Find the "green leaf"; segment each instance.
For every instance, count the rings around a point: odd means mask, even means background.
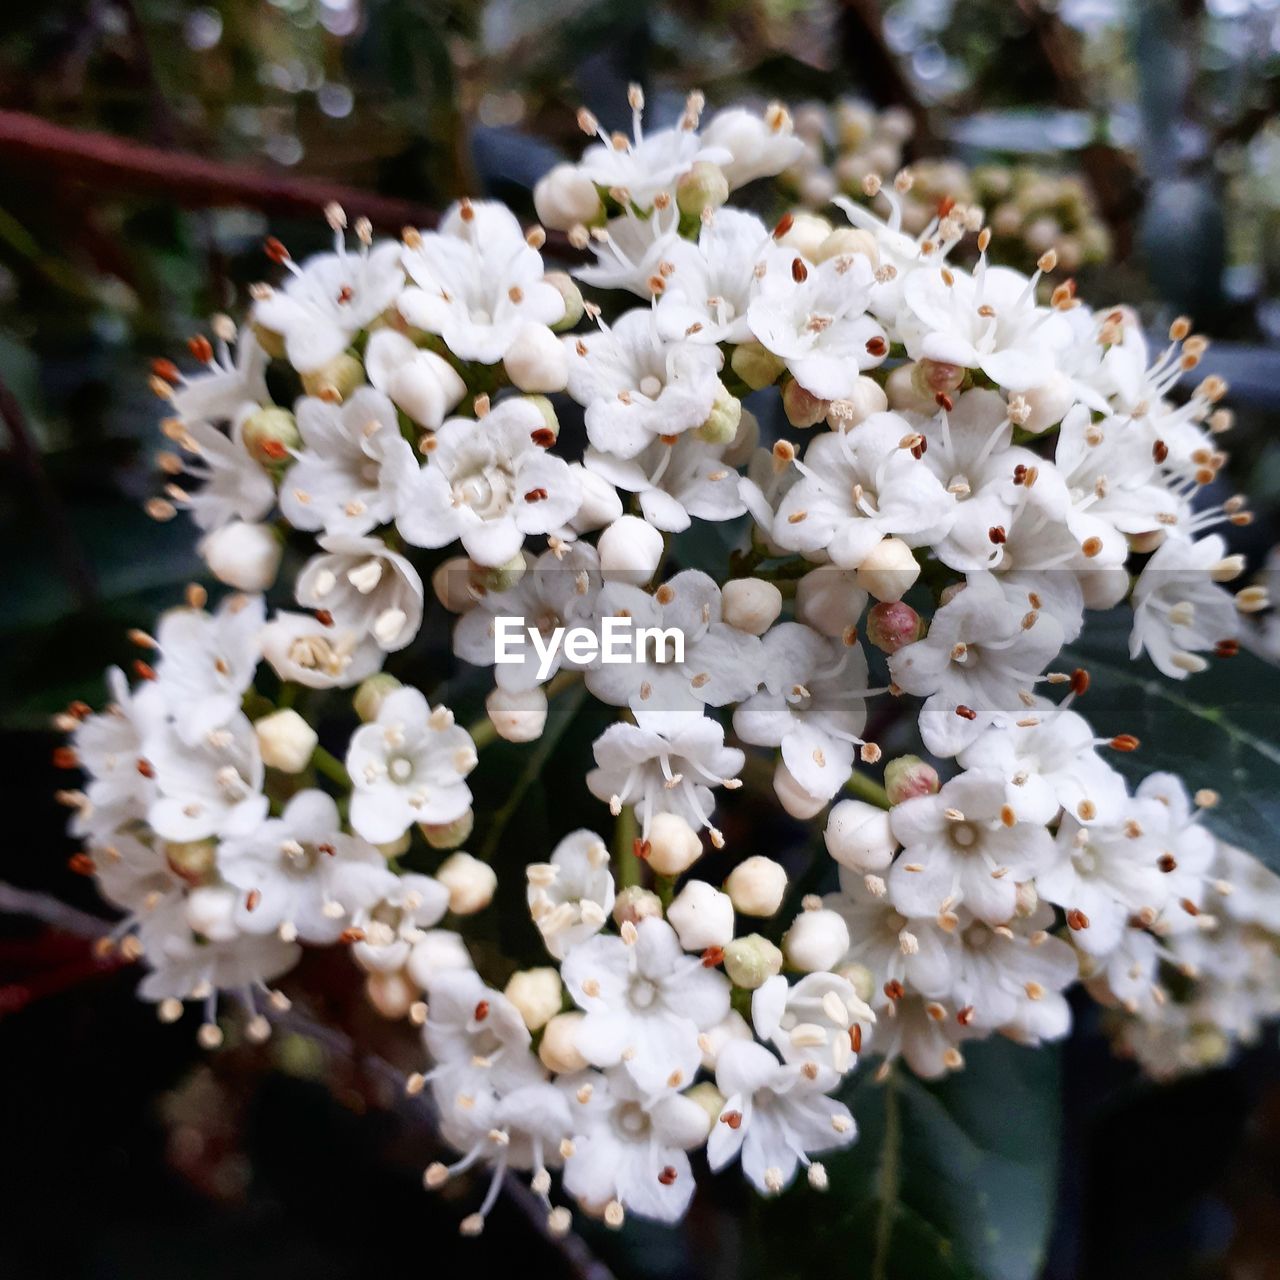
[[[859,1140],[849,1151],[827,1159],[830,1189],[821,1196],[801,1184],[758,1210],[745,1254],[754,1259],[753,1274],[777,1280],[829,1273],[836,1258],[840,1273],[863,1275],[872,1280],[1031,1280],[1040,1273],[1052,1222],[1060,1137],[1059,1054],[1054,1047],[1027,1049],[998,1038],[967,1046],[965,1070],[936,1083],[921,1082],[900,1063],[884,1083],[876,1083],[870,1070],[858,1070],[842,1094],[859,1124]]]
[[[1090,688],[1079,708],[1101,736],[1130,732],[1141,740],[1139,749],[1131,754],[1109,753],[1109,762],[1135,784],[1148,774],[1166,770],[1180,775],[1191,790],[1208,787],[1220,794],[1220,803],[1205,815],[1205,823],[1222,838],[1244,846],[1274,869],[1280,869],[1280,722],[1280,670],[1245,652],[1232,659],[1213,659],[1208,671],[1177,682],[1164,676],[1144,657],[1131,662],[1127,649],[1128,613],[1118,610],[1089,620],[1085,633],[1064,659],[1090,671]]]

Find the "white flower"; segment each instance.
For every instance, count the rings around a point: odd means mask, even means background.
[[[834,973],[812,973],[803,977],[792,987],[782,975],[771,977],[752,994],[752,1020],[759,1037],[772,1042],[786,1063],[812,1062],[843,1074],[856,1065],[857,1057],[854,1041],[861,1042],[860,1024],[874,1023],[877,1017],[859,997],[848,980]]]
[[[779,503],[771,536],[782,547],[817,559],[823,552],[840,568],[857,569],[884,537],[897,536],[912,545],[928,544],[944,536],[954,516],[954,503],[930,468],[913,454],[910,443],[918,438],[910,424],[896,413],[875,414],[849,432],[833,431],[817,436],[806,449],[804,461],[795,464],[801,476]]]
[[[628,207],[621,216],[609,219],[604,226],[592,229],[589,247],[595,258],[594,263],[574,268],[573,275],[579,280],[600,289],[624,289],[649,301],[657,289],[655,282],[665,280],[676,259],[684,260],[692,254],[693,248],[679,236],[679,211],[674,202],[641,217]]]
[[[395,408],[383,393],[363,386],[339,407],[309,396],[299,401],[297,412],[298,428],[305,447],[281,480],[280,507],[285,517],[296,529],[359,536],[379,525],[390,523],[400,507],[402,491],[419,471],[412,447],[401,435]]]
[[[766,1048],[753,1042],[736,1041],[726,1045],[719,1055],[716,1072],[717,1086],[727,1100],[708,1140],[708,1159],[714,1171],[740,1157],[743,1173],[762,1194],[777,1194],[791,1182],[800,1163],[810,1168],[809,1154],[849,1145],[856,1137],[856,1127],[847,1107],[826,1095],[839,1076],[812,1063],[782,1065]]]
[[[721,590],[707,574],[687,569],[661,585],[653,596],[626,583],[606,582],[595,601],[598,624],[607,617],[629,618],[631,627],[678,631],[683,637],[683,661],[674,661],[672,652],[658,653],[659,644],[669,651],[672,642],[662,637],[649,642],[630,662],[602,662],[586,673],[586,685],[595,697],[614,706],[630,706],[640,724],[653,728],[679,723],[687,712],[700,712],[704,705],[723,706],[747,696],[758,687],[762,657],[760,640],[722,622]]]
[[[770,106],[762,118],[740,107],[719,111],[702,130],[703,141],[708,147],[724,147],[732,158],[719,164],[732,190],[758,179],[781,173],[795,163],[804,151],[804,141],[794,136],[790,115],[776,103]]]
[[[514,617],[540,632],[547,649],[555,629],[593,625],[596,598],[602,585],[596,551],[589,543],[578,542],[559,553],[548,551],[535,561],[526,553],[527,568],[513,587],[504,592],[484,592],[454,626],[453,649],[456,656],[475,666],[493,666],[496,685],[502,690],[525,691],[549,679],[566,666],[572,670],[578,666],[565,652],[566,645],[558,644],[547,661],[545,676],[538,676],[544,661],[527,637],[513,651],[520,660],[496,663],[496,617]]]
[[[661,1222],[675,1222],[685,1213],[696,1185],[686,1152],[700,1146],[707,1136],[707,1117],[699,1104],[679,1093],[667,1092],[656,1098],[648,1097],[624,1071],[612,1071],[605,1075],[588,1072],[562,1078],[561,1085],[571,1098],[573,1149],[564,1166],[564,1189],[589,1210],[609,1214],[610,1206],[615,1206],[609,1219],[620,1225],[619,1209]]]
[[[867,667],[862,648],[820,635],[802,624],[784,622],[772,628],[763,639],[763,657],[759,665],[765,686],[735,709],[734,730],[747,743],[781,748],[784,763],[801,786],[812,795],[828,799],[836,795],[852,773],[856,747],[864,743],[860,735],[866,720]]]
[[[560,322],[566,310],[563,295],[545,280],[541,255],[527,243],[517,218],[499,202],[463,201],[449,208],[436,231],[413,236],[404,253],[404,266],[414,283],[399,296],[399,311],[412,326],[441,337],[450,351],[463,360],[492,365],[501,361],[526,323],[550,325]]]
[[[623,314],[610,327],[564,339],[569,351],[568,393],[586,409],[586,429],[592,446],[623,458],[633,458],[660,437],[678,435],[706,423],[722,387],[717,375],[723,360],[718,348],[688,340],[666,341],[660,337],[653,311],[637,308]]]
[[[348,625],[324,622],[309,614],[282,612],[265,625],[261,633],[262,654],[282,681],[300,684],[310,688],[344,688],[356,685],[380,668],[384,655],[376,640],[367,632]]]
[[[265,607],[261,596],[232,595],[225,599],[215,614],[188,607],[171,610],[162,617],[157,632],[157,646],[162,657],[156,668],[156,684],[174,721],[178,735],[189,744],[194,744],[238,714],[243,694],[252,682],[259,659]]]
[[[1046,384],[1055,371],[1053,351],[1070,342],[1070,331],[1058,315],[1037,305],[1034,281],[1009,268],[987,266],[985,255],[973,275],[948,267],[923,267],[910,273],[902,286],[905,306],[919,328],[917,337],[910,336],[910,326],[904,324],[909,355],[982,371],[998,386],[1017,393]]]
[[[655,529],[679,533],[690,527],[694,518],[710,521],[729,520],[741,515],[747,509],[739,493],[739,473],[723,461],[725,446],[707,443],[688,431],[672,440],[656,439],[631,458],[623,458],[589,446],[583,461],[588,469],[624,491],[638,494],[642,515]]]
[[[413,950],[426,936],[426,931],[443,919],[449,904],[449,891],[433,877],[410,873],[397,876],[390,873],[364,880],[362,867],[357,875],[344,874],[342,892],[347,894],[351,881],[355,881],[355,892],[361,900],[351,914],[351,925],[357,936],[352,955],[362,967],[373,973],[396,973],[404,968]]]
[[[335,253],[314,256],[301,266],[286,258],[285,265],[293,275],[280,290],[270,290],[254,304],[253,320],[267,329],[284,337],[288,360],[299,373],[317,371],[343,353],[357,333],[371,324],[395,302],[405,283],[400,261],[400,245],[390,240],[371,248],[365,244],[358,253],[347,253],[343,235],[338,231]]]
[[[662,920],[642,919],[632,941],[600,935],[580,943],[569,952],[560,970],[567,990],[586,1015],[575,1036],[578,1049],[595,1067],[621,1066],[648,1093],[692,1084],[700,1059],[698,1033],[716,1025],[729,1012],[729,983],[720,972],[704,967],[699,957],[685,955],[673,928]]]
[[[380,899],[389,871],[381,854],[364,840],[342,833],[336,802],[318,789],[296,793],[279,818],[268,819],[252,833],[222,842],[217,862],[224,879],[243,894],[236,911],[236,926],[248,934],[278,933],[289,942],[300,936],[305,941],[324,945],[335,942],[349,922],[352,911]]]
[[[1085,822],[1113,823],[1119,819],[1128,798],[1122,777],[1096,754],[1096,747],[1108,740],[1095,738],[1090,725],[1076,712],[1047,706],[1034,709],[1021,723],[989,729],[956,757],[963,768],[997,773],[1006,780],[1006,801],[1020,820],[1035,823],[1051,823],[1061,809]]]
[[[69,829],[74,836],[96,835],[104,838],[124,825],[144,816],[157,791],[152,770],[140,768],[147,738],[163,723],[166,715],[164,699],[154,682],[146,681],[131,691],[123,671],[113,666],[105,675],[111,702],[102,713],[90,715],[78,724],[71,741],[78,763],[88,776],[86,802],[73,813]]]
[[[607,921],[614,905],[615,889],[609,866],[609,850],[599,837],[587,830],[578,830],[559,841],[548,863],[531,863],[526,870],[528,882],[527,899],[531,915],[550,954],[560,961],[577,945],[596,935]]]
[[[1167,773],[1156,773],[1146,777],[1136,790],[1134,818],[1142,835],[1156,845],[1168,897],[1164,912],[1152,926],[1154,932],[1161,936],[1190,931],[1202,925],[1211,925],[1211,920],[1200,920],[1200,906],[1205,899],[1207,881],[1212,871],[1216,846],[1213,836],[1198,823],[1200,811],[1195,809],[1183,783],[1177,776]]]
[[[89,843],[97,886],[104,897],[130,914],[126,927],[131,927],[166,901],[184,897],[194,878],[185,870],[181,875],[171,862],[164,843],[158,840],[148,842],[123,832],[113,832],[108,843],[99,845],[91,838]],[[214,861],[215,849],[211,841],[208,850],[210,866]]]
[[[1005,784],[999,774],[965,773],[944,784],[937,794],[910,798],[891,810],[891,826],[903,849],[888,875],[889,896],[894,906],[906,916],[927,917],[950,911],[960,904],[991,925],[1002,924],[1015,914],[1017,885],[1053,863],[1055,852],[1052,839],[1044,826],[1019,822],[1005,801]]]
[[[233,421],[247,408],[270,404],[270,397],[264,377],[268,358],[251,332],[245,332],[236,337],[233,332],[230,340],[219,333],[216,343],[209,348],[206,372],[182,378],[170,397],[173,412],[189,430],[194,424]],[[234,341],[234,358],[231,349]]]
[[[784,361],[800,386],[815,396],[828,401],[855,395],[860,372],[879,364],[888,352],[888,342],[879,324],[866,313],[875,274],[869,259],[862,255],[840,255],[815,265],[788,247],[774,244],[763,259],[757,291],[748,308],[748,324],[753,335],[765,348]]]
[[[1194,542],[1168,536],[1147,563],[1133,588],[1134,623],[1130,638],[1130,657],[1136,659],[1145,651],[1162,673],[1178,680],[1205,670],[1208,664],[1198,651],[1214,649],[1220,642],[1234,640],[1238,633],[1238,621],[1232,595],[1214,580],[1214,569],[1224,560],[1226,548],[1221,537],[1215,534]]]
[[[390,550],[384,542],[374,537],[331,536],[317,539],[326,554],[312,557],[300,572],[295,589],[296,598],[302,606],[329,612],[337,625],[351,627],[362,633],[372,635],[381,649],[389,653],[406,647],[417,634],[422,621],[424,594],[421,579],[407,558]]]
[[[237,519],[250,522],[261,520],[275,504],[275,490],[270,477],[244,446],[242,435],[243,415],[238,415],[229,437],[220,428],[201,421],[185,423],[177,440],[183,452],[183,470],[200,483],[197,489],[167,490],[176,506],[189,510],[198,528],[209,531],[218,529]]]
[[[198,554],[203,558],[214,576],[227,585],[244,592],[260,592],[268,590],[274,583],[279,570],[284,548],[281,540],[269,525],[234,520],[205,536],[197,545]]]
[[[753,213],[724,207],[704,218],[695,249],[688,241],[678,241],[663,255],[671,270],[663,275],[664,285],[657,307],[657,323],[663,337],[671,339],[689,338],[704,343],[741,343],[752,337],[746,314],[756,285],[756,267],[770,243],[770,232]]]
[[[924,1079],[935,1079],[964,1066],[964,1059],[957,1045],[980,1034],[967,1025],[954,1002],[909,994],[891,1003],[877,1025],[874,1038],[874,1053],[884,1057],[886,1066],[901,1057],[915,1074]]]
[[[1117,949],[1132,916],[1153,918],[1168,899],[1169,891],[1159,865],[1161,850],[1134,815],[1113,824],[1085,824],[1065,815],[1056,833],[1057,858],[1036,875],[1038,896],[1065,909],[1072,943],[1092,956],[1103,956]]]
[[[1062,631],[1055,618],[1044,612],[1020,613],[1007,602],[996,580],[988,573],[969,573],[966,586],[934,614],[927,636],[889,656],[889,669],[896,684],[906,692],[928,698],[920,715],[920,731],[926,747],[937,756],[951,756],[968,745],[990,724],[1016,719],[1025,712],[1035,679],[1062,648]]]
[[[667,811],[684,819],[695,830],[709,826],[714,802],[710,786],[739,787],[736,776],[745,762],[744,752],[724,745],[724,728],[706,716],[689,716],[665,734],[623,722],[609,727],[593,745],[597,768],[587,774],[587,788],[599,799],[608,801],[615,814],[625,804],[633,805],[641,821],[642,838],[647,838],[653,816]],[[714,827],[710,827],[713,842],[720,836]]]
[[[265,771],[252,724],[238,711],[199,740],[190,741],[171,723],[153,730],[144,744],[146,762],[155,772],[158,795],[149,807],[148,822],[156,833],[170,841],[190,841],[212,836],[229,837],[250,832],[267,814],[267,799],[261,792]]]
[[[525,536],[549,533],[566,524],[577,511],[582,496],[579,482],[564,460],[547,452],[549,430],[535,402],[516,396],[499,402],[481,421],[459,418],[448,420],[424,447],[428,461],[407,487],[397,526],[405,538],[416,546],[438,548],[460,539],[470,557],[482,565],[502,566],[519,554]]]
[[[477,762],[474,745],[466,730],[455,724],[451,713],[444,705],[430,709],[424,696],[416,689],[403,687],[384,697],[376,720],[357,729],[351,738],[346,763],[353,787],[349,820],[357,833],[376,844],[398,839],[413,823],[446,824],[455,821],[470,808],[471,792],[463,780]]]
[[[436,353],[419,347],[406,336],[391,329],[380,329],[371,335],[365,351],[364,360],[370,383],[420,426],[435,430],[442,424],[448,412],[457,406],[466,394],[466,384],[452,366]]]

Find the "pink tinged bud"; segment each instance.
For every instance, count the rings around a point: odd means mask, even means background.
[[[940,786],[938,774],[933,768],[917,756],[907,755],[890,760],[885,769],[885,786],[891,804],[896,805],[915,797],[936,794]]]
[[[874,646],[887,654],[891,654],[923,637],[925,629],[922,619],[912,607],[900,601],[876,603],[868,613],[866,631],[867,638]]]
[[[914,375],[917,390],[923,395],[929,397],[949,393],[958,389],[964,380],[967,371],[962,367],[954,364],[926,359],[922,359],[915,364]]]
[[[786,382],[783,389],[782,398],[784,411],[789,422],[794,426],[800,428],[811,427],[823,421],[830,411],[830,402],[814,396],[793,379]]]

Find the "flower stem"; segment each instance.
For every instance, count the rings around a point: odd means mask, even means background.
[[[846,789],[853,793],[857,797],[886,810],[892,808],[886,789],[872,778],[855,770],[846,785]]]
[[[342,762],[324,748],[317,745],[313,753],[311,763],[317,772],[345,790],[349,790],[352,784],[349,776]]]
[[[640,860],[635,856],[634,845],[636,833],[635,815],[631,806],[625,804],[621,809],[615,822],[614,833],[614,856],[617,867],[619,885],[623,888],[638,886],[641,882],[641,871]]]

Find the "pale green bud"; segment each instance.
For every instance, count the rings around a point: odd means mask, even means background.
[[[770,978],[781,972],[783,961],[783,955],[780,949],[762,935],[753,934],[733,940],[724,949],[723,968],[734,985],[749,990],[758,989]]]
[[[401,687],[401,683],[396,677],[384,672],[380,672],[366,678],[358,687],[353,698],[353,707],[363,723],[370,723],[377,719],[382,703],[386,696]]]

